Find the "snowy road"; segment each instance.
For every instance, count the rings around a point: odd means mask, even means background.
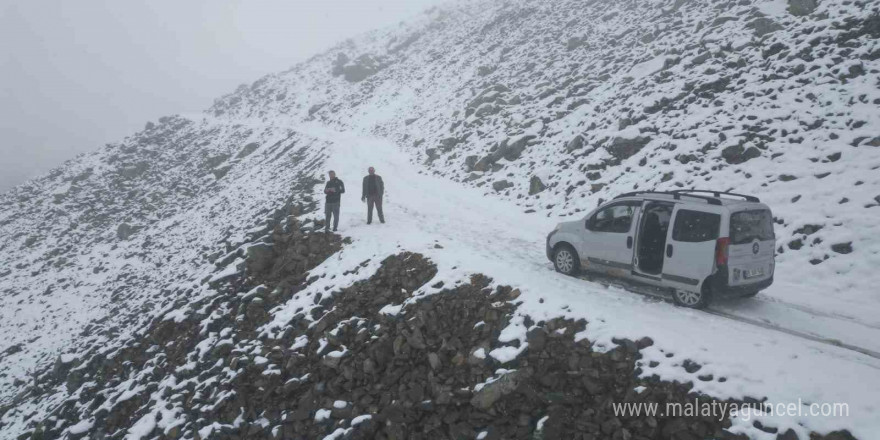
[[[714,315],[817,342],[843,348],[875,358],[880,360],[880,352],[870,348],[876,346],[877,327],[848,317],[810,309],[804,306],[781,302],[762,293],[758,297],[746,298],[719,299],[703,311]],[[607,287],[612,286],[672,303],[672,298],[670,294],[652,286],[635,285],[624,281],[591,274],[584,274],[579,278],[589,282],[597,283]],[[839,335],[845,339],[829,336],[831,334]],[[849,341],[860,341],[861,345],[856,345]]]
[[[308,135],[330,141],[334,146],[326,165],[346,182],[347,192],[343,197],[340,233],[353,239],[353,244],[315,271],[338,275],[368,259],[375,261],[403,250],[424,253],[439,266],[438,280],[448,286],[472,273],[484,273],[500,283],[513,285],[523,290],[521,312],[538,320],[558,316],[588,319],[587,336],[598,348],[610,346],[612,337],[652,337],[657,343],[643,352],[646,375],[657,374],[668,380],[694,381],[696,389],[719,397],[766,397],[769,402],[787,404],[793,402],[847,403],[850,415],[843,417],[816,417],[777,415],[764,422],[777,426],[792,427],[805,435],[808,430],[826,431],[845,428],[866,439],[880,428],[880,360],[851,350],[703,312],[682,309],[619,289],[556,274],[544,255],[544,236],[558,220],[520,212],[515,206],[486,195],[481,191],[425,174],[390,142],[353,133],[339,133],[322,126],[297,127]],[[878,349],[878,329],[864,323],[827,314],[814,313],[763,297],[753,301],[733,301],[719,304],[718,311],[729,314],[746,315],[759,322],[774,323],[826,339],[836,339],[874,351]],[[359,201],[361,181],[368,166],[374,166],[386,183],[385,211],[388,224],[365,225],[366,206]],[[712,374],[713,380],[699,380],[680,366],[686,358],[704,365],[698,375]],[[750,421],[737,424],[737,428],[756,438],[771,437],[753,428]],[[649,360],[660,363],[655,369],[647,366]]]

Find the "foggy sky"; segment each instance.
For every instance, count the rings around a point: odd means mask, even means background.
[[[246,1],[192,0],[97,1],[0,0],[0,193],[42,173],[81,153],[121,139],[161,116],[205,110],[218,97],[234,90],[239,84],[250,83],[268,73],[282,71],[344,39],[375,28],[391,25],[416,15],[441,0],[256,0]]]

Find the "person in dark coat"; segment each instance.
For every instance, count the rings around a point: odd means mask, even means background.
[[[340,210],[341,196],[345,191],[344,183],[336,177],[335,171],[328,171],[329,179],[326,184],[324,190],[325,196],[325,232],[329,232],[331,218],[333,218],[333,231],[337,231]]]
[[[385,224],[382,207],[382,200],[384,193],[384,184],[381,176],[375,174],[375,169],[369,166],[368,175],[363,178],[362,201],[366,201],[368,206],[367,220],[367,224],[371,224],[373,210],[375,206],[380,222]]]

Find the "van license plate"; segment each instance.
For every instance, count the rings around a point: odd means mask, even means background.
[[[764,273],[763,268],[753,268],[755,269],[750,269],[746,271],[744,271],[744,278],[752,278],[756,277],[763,276]]]

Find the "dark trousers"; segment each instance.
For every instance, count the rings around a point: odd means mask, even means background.
[[[330,225],[331,217],[333,218],[333,230],[336,231],[338,226],[339,218],[340,207],[340,203],[325,203],[325,231],[329,229]]]
[[[382,196],[373,196],[367,198],[368,211],[367,216],[367,222],[369,225],[372,221],[372,216],[374,207],[375,205],[380,222],[385,223],[384,219],[382,207]]]

